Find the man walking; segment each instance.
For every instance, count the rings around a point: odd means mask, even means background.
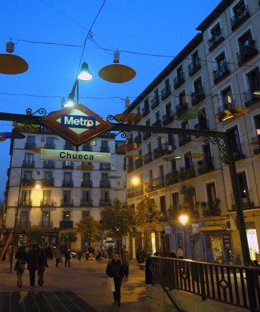
[[[43,279],[45,268],[46,267],[48,267],[47,262],[47,257],[46,250],[40,246],[38,249],[39,262],[38,263],[38,284],[39,286],[43,286],[44,281]]]
[[[30,248],[27,255],[27,260],[29,273],[30,285],[32,289],[35,285],[35,272],[38,270],[39,266],[39,258],[38,247],[36,242],[32,242]]]

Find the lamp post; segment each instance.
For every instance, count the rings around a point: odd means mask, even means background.
[[[183,214],[179,216],[179,220],[183,227],[183,248],[184,258],[187,258],[187,254],[186,237],[186,224],[188,223],[189,219],[188,215],[184,214]]]
[[[75,92],[76,94],[76,102],[79,103],[79,81],[88,81],[92,80],[93,76],[89,70],[88,65],[88,64],[84,62],[81,67],[81,69],[78,74],[75,80],[70,93],[69,94],[67,101],[65,101],[64,106],[65,107],[67,108],[72,107],[75,105]]]

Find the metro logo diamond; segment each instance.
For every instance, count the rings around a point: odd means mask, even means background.
[[[43,123],[50,128],[56,133],[73,143],[74,145],[78,146],[82,144],[86,141],[110,129],[112,125],[104,119],[86,107],[80,104],[76,104],[73,108],[66,108],[52,113],[47,116],[42,118]]]

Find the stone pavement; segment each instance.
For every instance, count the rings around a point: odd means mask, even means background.
[[[148,312],[149,310],[145,303],[146,293],[146,288],[144,282],[144,271],[140,270],[135,261],[130,261],[130,272],[128,282],[123,282],[121,290],[121,306],[117,307],[113,305],[113,296],[106,286],[106,276],[105,271],[108,259],[105,259],[99,262],[94,261],[80,262],[76,259],[72,259],[71,264],[71,268],[65,268],[63,262],[56,269],[54,261],[48,261],[49,267],[46,269],[44,278],[45,282],[43,287],[36,286],[33,290],[29,286],[29,275],[26,269],[23,278],[24,286],[20,289],[16,287],[16,276],[15,272],[9,273],[9,263],[5,262],[0,263],[0,311],[9,312],[64,312],[110,312],[119,310],[123,312],[138,311]]]

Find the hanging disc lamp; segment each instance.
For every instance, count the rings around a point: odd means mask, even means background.
[[[24,72],[28,70],[28,63],[22,58],[21,57],[14,54],[11,54],[14,50],[14,44],[12,41],[8,41],[6,45],[6,51],[10,54],[5,53],[6,54],[0,54],[0,73],[5,74],[19,74]]]
[[[116,83],[122,83],[127,82],[131,80],[136,76],[136,72],[130,67],[125,65],[119,64],[119,53],[117,50],[114,54],[114,63],[106,66],[100,69],[99,72],[99,76],[103,79],[109,82]]]

